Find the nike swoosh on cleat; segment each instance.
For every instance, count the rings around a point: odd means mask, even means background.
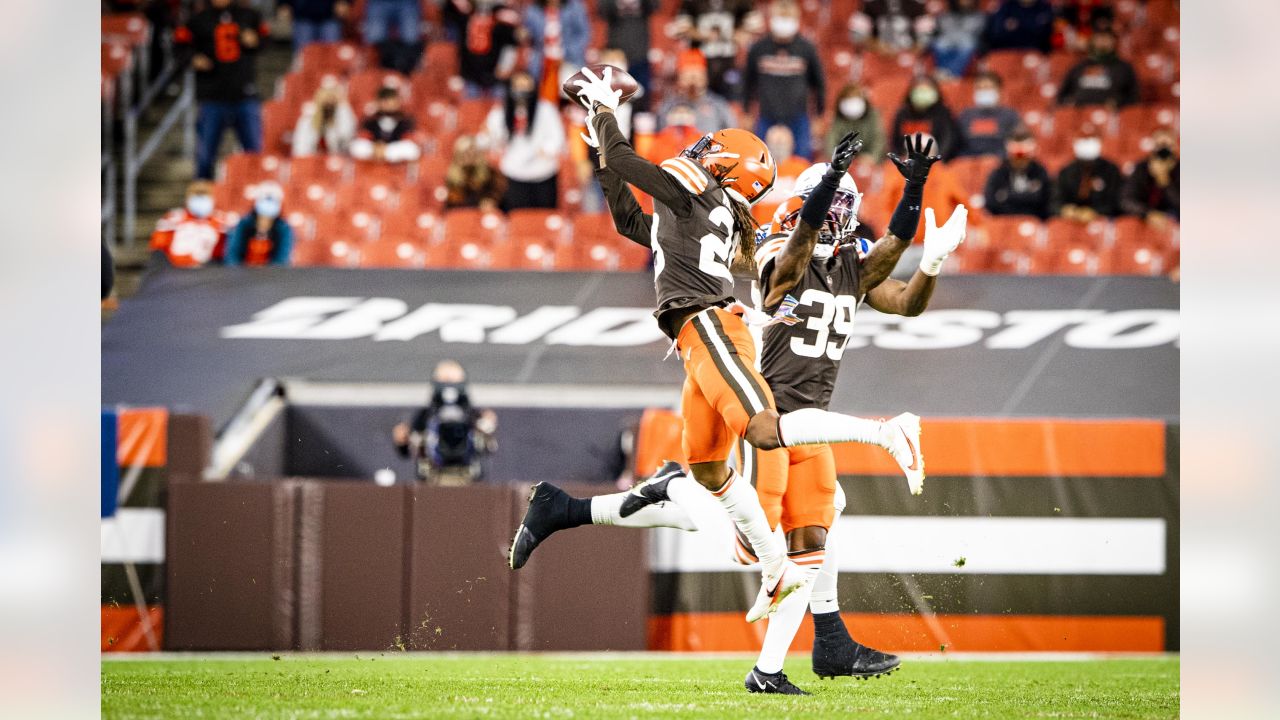
[[[918,460],[918,455],[915,447],[907,433],[900,426],[899,428],[900,432],[902,433],[912,453],[912,462],[908,469],[908,470],[915,471],[919,469]]]
[[[781,584],[782,576],[780,576],[778,581],[772,589],[766,591],[766,596],[771,598],[775,596]]]

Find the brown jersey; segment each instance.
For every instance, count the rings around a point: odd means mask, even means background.
[[[827,259],[812,258],[804,274],[789,294],[798,301],[793,312],[800,322],[790,325],[780,323],[767,326],[763,333],[760,364],[762,373],[774,394],[778,412],[784,413],[803,408],[827,408],[834,388],[839,364],[852,329],[854,314],[862,297],[860,260],[854,246],[843,246],[835,256]],[[775,258],[785,243],[788,235],[774,235],[762,243],[756,257],[760,275],[761,303],[769,295]],[[761,308],[772,314],[777,306]]]

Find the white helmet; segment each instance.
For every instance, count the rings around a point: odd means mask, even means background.
[[[838,244],[848,238],[859,224],[857,216],[863,197],[851,175],[845,173],[842,177],[821,232],[819,242],[823,243]],[[801,198],[800,202],[789,201],[784,203],[780,210],[786,209],[785,218],[776,216],[774,226],[793,226],[798,220],[799,211],[803,201],[818,185],[830,166],[830,163],[816,163],[800,174],[795,183],[792,198]]]

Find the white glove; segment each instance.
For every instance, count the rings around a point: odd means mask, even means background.
[[[585,122],[586,132],[580,134],[585,143],[592,148],[599,149],[599,142],[596,131],[592,122],[597,113],[593,109],[586,114]]]
[[[574,81],[579,88],[579,95],[590,111],[598,104],[611,110],[616,110],[620,102],[622,93],[621,89],[613,89],[611,85],[612,81],[612,67],[607,67],[603,70],[602,77],[597,77],[589,67],[583,67],[580,72],[588,79]]]
[[[933,208],[925,208],[926,229],[923,245],[923,251],[919,269],[929,276],[937,276],[945,259],[965,240],[967,228],[967,208],[960,203],[942,228],[937,227]]]

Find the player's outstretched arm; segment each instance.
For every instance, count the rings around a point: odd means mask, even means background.
[[[651,247],[651,237],[652,217],[644,212],[627,183],[606,167],[597,167],[594,174],[602,186],[606,202],[618,232],[628,239],[645,247]]]
[[[867,293],[867,301],[876,310],[889,314],[908,316],[917,316],[926,309],[933,293],[942,264],[964,239],[967,231],[967,210],[964,205],[959,205],[945,224],[940,228],[936,226],[933,208],[925,208],[926,230],[923,255],[920,266],[908,282],[888,278]]]
[[[933,141],[924,142],[920,133],[913,137],[904,135],[903,140],[907,155],[905,159],[890,152],[889,157],[906,181],[901,199],[891,218],[886,235],[878,241],[863,261],[862,281],[867,288],[874,288],[888,277],[915,235],[918,225],[923,195],[923,188],[932,164],[941,159],[941,155],[932,155]]]
[[[830,166],[817,187],[812,190],[802,206],[800,219],[788,240],[774,261],[769,292],[764,301],[764,308],[776,308],[803,276],[806,269],[811,260],[816,242],[842,177],[846,174],[853,159],[863,146],[857,132],[845,136],[834,150]]]

